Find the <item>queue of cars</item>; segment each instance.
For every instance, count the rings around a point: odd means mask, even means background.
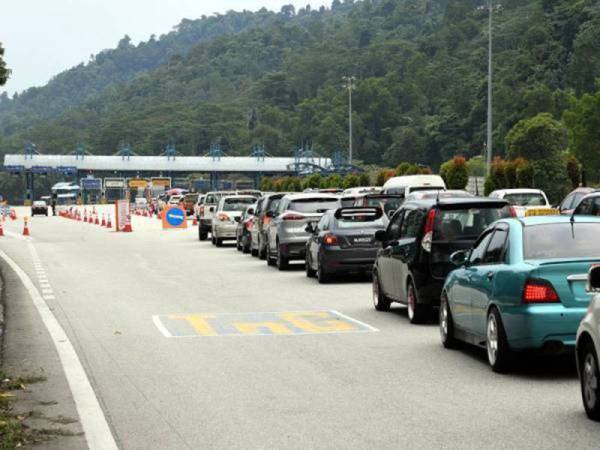
[[[337,276],[349,274],[370,275],[372,280],[372,299],[375,310],[387,311],[395,301],[406,306],[410,323],[421,323],[437,317],[443,347],[455,348],[464,342],[484,349],[490,366],[496,372],[507,372],[514,363],[514,355],[519,351],[538,350],[551,354],[559,354],[575,350],[584,407],[590,419],[600,420],[600,375],[598,356],[600,349],[600,245],[596,237],[600,231],[600,193],[581,189],[569,194],[558,209],[552,209],[545,194],[535,189],[511,189],[493,192],[489,197],[474,196],[464,191],[448,191],[439,178],[414,176],[393,178],[381,188],[361,188],[340,192],[314,190],[301,193],[260,193],[209,192],[198,207],[205,222],[198,226],[201,241],[210,231],[214,245],[220,245],[224,239],[234,239],[238,250],[266,260],[268,264],[285,271],[293,260],[304,261],[306,275],[326,284]]]

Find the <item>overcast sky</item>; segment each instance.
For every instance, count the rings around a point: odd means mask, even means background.
[[[3,88],[11,95],[32,86],[43,86],[52,76],[79,63],[88,61],[91,54],[97,54],[100,50],[115,47],[121,37],[128,33],[134,43],[148,39],[151,34],[159,35],[169,31],[184,18],[194,19],[217,12],[223,13],[229,10],[257,10],[264,6],[269,9],[279,11],[282,5],[293,4],[297,9],[309,4],[314,8],[331,4],[330,0],[140,0],[0,0],[0,40],[5,48],[5,60],[13,72],[11,78]]]

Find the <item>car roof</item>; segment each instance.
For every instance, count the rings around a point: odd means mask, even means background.
[[[235,194],[237,195],[226,195],[222,197],[222,200],[228,199],[245,198],[251,198],[256,200],[256,196],[251,195],[247,194],[249,195]]]
[[[326,193],[314,192],[309,193],[297,193],[287,194],[283,197],[289,198],[291,201],[299,199],[314,198],[323,198],[334,199],[338,200],[340,198],[339,195],[330,194]]]
[[[516,194],[537,193],[543,193],[543,191],[539,189],[527,188],[512,188],[510,189],[502,189],[494,191],[494,193],[512,194]]]
[[[585,195],[581,200],[589,198],[600,197],[600,192],[598,191],[593,191]]]
[[[531,226],[547,224],[562,223],[571,223],[571,216],[567,215],[550,215],[548,216],[535,216],[523,217],[516,219],[512,219],[520,221],[524,226]],[[581,223],[600,223],[600,217],[590,216],[574,216],[574,224]]]
[[[502,199],[491,198],[487,197],[479,197],[473,196],[471,197],[458,197],[442,198],[437,199],[435,198],[407,200],[402,207],[413,204],[421,206],[429,207],[437,205],[442,206],[465,205],[465,206],[490,204],[491,205],[500,203],[507,204],[509,203]]]

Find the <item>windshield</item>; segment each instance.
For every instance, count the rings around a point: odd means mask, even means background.
[[[336,208],[340,203],[338,199],[334,198],[308,198],[304,199],[298,199],[291,202],[287,209],[303,213],[321,213],[326,211],[330,209]]]
[[[600,240],[597,238],[600,233],[600,223],[577,223],[576,220],[572,227],[570,223],[559,223],[530,226],[525,227],[524,232],[524,259],[530,259],[578,258],[597,258],[600,254]]]
[[[545,206],[546,202],[544,198],[541,194],[537,193],[520,193],[518,194],[508,194],[504,196],[504,199],[508,201],[511,205],[518,206]]]
[[[499,219],[511,216],[509,206],[501,208],[495,207],[491,208],[479,207],[464,209],[437,210],[434,225],[434,240],[439,241],[475,240],[489,225]]]
[[[241,197],[237,198],[225,198],[222,209],[224,211],[242,211],[246,209],[250,205],[254,204],[256,200],[254,197],[250,197],[244,198]]]

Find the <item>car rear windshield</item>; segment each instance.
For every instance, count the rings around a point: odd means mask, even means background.
[[[299,212],[304,213],[321,213],[334,208],[339,205],[339,200],[335,198],[307,198],[305,199],[297,199],[290,202],[288,209]]]
[[[384,228],[383,216],[376,211],[366,211],[343,211],[340,217],[335,219],[335,224],[334,228],[339,229],[366,228]]]
[[[474,240],[492,223],[499,219],[511,216],[509,206],[501,207],[494,206],[492,207],[477,206],[478,207],[454,209],[440,209],[436,211],[434,227],[434,241],[449,241]]]
[[[388,217],[392,213],[401,207],[404,202],[403,198],[396,197],[384,198],[371,198],[367,197],[366,206],[375,207],[380,207]]]
[[[579,258],[597,258],[600,254],[600,240],[597,238],[600,233],[600,223],[578,223],[575,221],[572,226],[570,223],[564,223],[544,224],[524,227],[524,259],[530,259]]]
[[[249,197],[245,198],[225,198],[222,210],[225,211],[243,211],[250,205],[254,204],[256,200],[254,197]]]
[[[518,206],[545,206],[546,202],[544,198],[541,194],[537,193],[516,193],[512,194],[508,194],[504,196],[504,199],[508,201],[511,205]]]

